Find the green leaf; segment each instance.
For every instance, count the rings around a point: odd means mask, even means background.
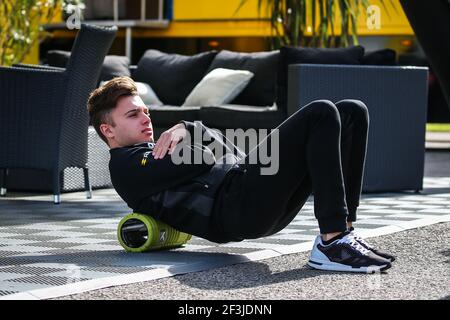
[[[353,44],[358,44],[358,35],[357,20],[360,13],[360,7],[366,9],[370,4],[369,0],[258,0],[258,10],[260,11],[264,4],[270,12],[270,20],[271,26],[274,36],[271,42],[273,47],[292,44],[298,45],[321,46],[333,47],[337,45],[345,47],[349,45],[350,38]],[[334,29],[336,22],[336,17],[338,13],[341,15],[341,34],[337,43],[338,38],[335,34]],[[304,36],[309,25],[307,22],[311,22],[312,32],[311,40],[307,43]],[[239,11],[248,0],[241,0],[235,13]],[[279,18],[283,19],[281,23],[283,30],[281,34],[278,29],[280,25]],[[388,11],[384,0],[380,0],[387,13]],[[291,8],[292,12],[289,16],[287,12],[288,8]],[[397,11],[393,4],[393,0],[389,0],[393,7]],[[316,14],[319,13],[319,21],[317,21]]]
[[[52,19],[58,6],[62,3],[62,0],[2,0],[0,3],[0,30],[3,30],[0,34],[0,65],[10,65],[14,63],[22,62],[25,57],[36,42],[46,35],[40,31],[42,31],[40,24],[43,18],[44,24]]]

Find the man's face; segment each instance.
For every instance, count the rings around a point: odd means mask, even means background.
[[[145,142],[153,142],[153,129],[150,117],[147,108],[139,96],[126,96],[119,99],[115,108],[111,113],[111,118],[115,126],[106,124],[102,124],[103,128],[102,130],[105,136],[108,138],[110,147],[113,148],[127,146]]]

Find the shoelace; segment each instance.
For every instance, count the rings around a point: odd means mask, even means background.
[[[353,231],[351,231],[352,236],[360,243],[365,247],[368,249],[372,249],[373,248],[372,245],[371,245],[364,239],[360,236],[358,235]]]
[[[367,255],[370,251],[364,247],[357,241],[355,236],[351,234],[349,234],[343,237],[344,238],[339,239],[337,243],[346,243],[350,245],[350,246],[364,255]]]

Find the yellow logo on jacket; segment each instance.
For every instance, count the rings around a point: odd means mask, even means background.
[[[149,156],[151,152],[149,150],[147,153],[146,151],[143,155],[143,157],[141,161],[141,166],[146,166],[146,165],[148,161],[148,156]]]

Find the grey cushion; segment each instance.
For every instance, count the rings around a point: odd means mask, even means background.
[[[119,76],[130,76],[129,65],[130,63],[128,57],[124,56],[111,55],[107,55],[104,60],[102,68],[100,77],[100,81],[107,81]]]
[[[192,121],[199,120],[199,113],[200,107],[191,106],[187,107],[172,106],[168,105],[162,106],[148,106],[150,116],[154,127],[169,127],[174,125],[181,120]]]
[[[48,65],[58,67],[65,68],[70,58],[70,51],[56,50],[49,50],[46,54],[46,61]]]
[[[188,96],[182,106],[220,106],[230,102],[245,89],[251,79],[254,75],[253,73],[247,70],[236,70],[221,68],[214,69],[206,75]]]
[[[378,50],[365,53],[362,59],[362,64],[367,65],[396,65],[396,51],[391,49],[380,49],[382,50]]]
[[[106,81],[110,80],[115,77],[120,76],[130,76],[129,65],[130,64],[129,59],[125,56],[109,55],[105,57],[102,67],[101,73],[98,81]],[[67,51],[59,50],[49,50],[46,55],[47,63],[51,66],[53,66],[65,68],[70,58],[71,52]]]
[[[218,52],[211,51],[198,54],[191,56],[164,53],[160,51],[151,49],[146,51],[138,63],[137,69],[133,74],[136,81],[144,82],[149,84],[163,103],[167,105],[182,105],[188,95],[201,80],[204,76],[211,62]]]
[[[248,85],[231,103],[235,104],[261,106],[269,106],[274,103],[276,94],[276,78],[278,63],[279,51],[258,52],[250,53],[244,53],[222,50],[214,59],[208,69],[208,72],[216,68],[223,68],[239,70],[247,70],[255,74]]]
[[[291,64],[300,64],[304,63],[313,64],[343,64],[345,65],[360,64],[364,54],[364,48],[361,46],[352,46],[345,48],[319,48],[293,47],[285,46],[280,49],[279,67],[277,77],[277,105],[282,109],[287,103],[287,84],[288,66]]]

